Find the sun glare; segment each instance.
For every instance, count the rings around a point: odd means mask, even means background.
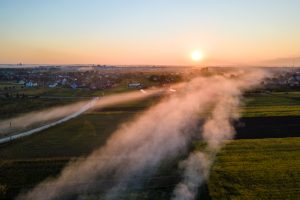
[[[202,60],[203,59],[203,55],[201,51],[197,50],[193,51],[191,55],[191,59],[196,62]]]

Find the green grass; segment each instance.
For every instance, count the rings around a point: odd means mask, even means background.
[[[91,90],[87,88],[79,88],[75,89],[63,87],[50,88],[38,87],[29,88],[23,87],[22,89],[22,85],[18,84],[14,82],[0,82],[0,92],[16,94],[16,93],[23,94],[30,96],[45,96],[66,97],[91,97],[96,96],[109,95],[124,92],[135,91],[139,89],[134,89],[128,88],[128,82],[130,81],[124,81],[120,83],[115,87],[105,89]],[[14,85],[14,89],[6,90],[3,89],[6,87],[13,87]],[[148,85],[150,84],[145,84]]]
[[[21,114],[39,110],[43,110],[43,109],[52,107],[57,106],[59,106],[72,103],[75,101],[71,99],[41,99],[25,98],[23,99],[0,99],[0,106],[1,104],[0,113],[0,120],[8,118],[14,117]]]
[[[253,107],[260,106],[258,107],[272,106],[276,106],[295,105],[299,105],[300,92],[279,93],[277,92],[273,92],[271,93],[260,93],[246,94],[245,98],[247,107],[248,106]]]
[[[70,159],[87,155],[95,149],[103,145],[114,130],[123,122],[128,120],[136,115],[136,112],[124,111],[93,111],[65,123],[33,135],[29,137],[17,140],[12,143],[0,146],[0,199],[7,198],[9,199],[16,196],[22,190],[29,189],[41,181],[50,176],[56,176]]]
[[[69,158],[45,158],[43,159],[10,160],[0,161],[0,199],[12,199],[23,190],[33,188],[37,184],[45,179],[50,176],[57,176],[65,164],[69,161]]]
[[[255,93],[247,94],[245,98],[245,105],[241,109],[242,117],[256,117],[279,116],[300,116],[300,106],[299,102],[300,98],[300,92],[296,91],[288,92],[289,93],[283,92],[261,93]],[[0,119],[12,117],[24,113],[36,110],[39,110],[53,106],[69,103],[71,102],[71,100],[65,99],[28,99],[0,99],[0,105],[2,105],[0,109]],[[45,96],[68,97],[86,97],[108,95],[123,92],[133,91],[137,89],[129,89],[126,84],[120,84],[118,87],[110,89],[92,91],[85,89],[79,89],[75,90],[67,88],[28,88],[20,89],[20,94],[24,93],[33,96]],[[138,102],[142,106],[149,106],[152,104],[153,98],[148,101],[142,101]],[[122,104],[124,105],[131,107],[133,103]],[[138,104],[135,101],[133,104]]]
[[[154,97],[141,101],[135,101],[88,112],[74,119],[43,131],[37,134],[17,140],[11,143],[5,144],[0,146],[0,198],[12,198],[23,189],[29,189],[41,181],[50,176],[56,176],[64,166],[70,159],[87,155],[95,149],[105,144],[107,139],[118,127],[122,123],[129,120],[134,117],[140,112],[157,101],[159,97]]]
[[[283,92],[261,93],[248,94],[245,98],[245,105],[241,108],[242,116],[247,117],[260,117],[265,116],[263,117],[272,116],[300,116],[300,92],[294,91],[296,92],[289,92],[287,93]]]
[[[69,88],[21,88],[9,91],[7,91],[15,96],[17,93],[32,96],[58,97],[59,98],[14,98],[6,99],[4,98],[0,99],[0,120],[13,117],[25,113],[41,110],[55,106],[63,105],[73,103],[73,102],[83,100],[81,99],[75,99],[78,97],[84,97],[105,96],[113,94],[131,91],[135,91],[138,89],[130,89],[124,85],[118,87],[109,89],[92,91],[87,89],[78,89],[74,90]],[[128,102],[117,106],[126,107],[147,107],[158,101],[156,96],[143,101]],[[11,84],[13,83],[6,83],[0,82],[0,86]],[[59,97],[75,97],[73,98],[61,98]]]
[[[59,157],[73,157],[85,155],[89,153],[94,149],[104,144],[106,140],[117,127],[123,122],[128,120],[136,114],[136,112],[123,111],[109,112],[101,112],[94,111],[94,112],[85,114],[81,116],[54,127],[50,128],[32,136],[17,140],[10,144],[3,145],[0,149],[0,159],[27,159],[36,158]]]
[[[285,138],[283,139],[269,139],[247,140],[237,140],[230,143],[218,154],[215,162],[212,168],[209,183],[209,191],[212,199],[277,199],[299,199],[300,195],[300,138]]]
[[[8,82],[0,81],[0,90],[3,90],[8,87],[15,87],[15,89],[20,89],[21,87],[21,85],[16,83],[17,82],[12,82],[6,81]]]
[[[261,117],[280,116],[299,116],[300,114],[300,105],[290,105],[286,106],[267,106],[263,107],[259,106],[255,107],[246,107],[242,109],[242,116],[245,117]]]
[[[69,157],[85,155],[89,153],[94,149],[104,144],[106,140],[122,123],[130,120],[148,107],[158,101],[159,97],[152,97],[145,100],[128,102],[123,104],[90,111],[76,118],[59,125],[50,128],[28,137],[17,140],[11,143],[0,146],[0,159],[14,159],[56,157]]]
[[[209,193],[212,200],[227,199],[297,199],[300,194],[300,138],[286,138],[284,139],[237,140],[230,142],[217,156],[214,164],[212,168],[208,186]],[[51,157],[57,154],[49,156],[41,157],[36,155],[22,156],[17,159],[5,159],[0,164],[0,185],[6,193],[2,193],[2,197],[13,196],[22,189],[29,189],[41,181],[50,176],[56,176],[64,166],[72,157],[64,155],[59,157]],[[148,199],[152,196],[168,197],[169,198],[173,188],[150,191],[138,191],[138,197],[145,195],[144,199]],[[176,174],[177,164],[172,162],[171,168],[162,168],[157,175]],[[203,148],[203,143],[196,143],[197,148]],[[23,151],[30,151],[28,147]],[[49,152],[57,150],[49,149]],[[74,152],[70,155],[77,155]],[[40,151],[45,151],[41,147]],[[134,193],[129,194],[131,197]],[[173,182],[168,184],[174,184]]]
[[[25,88],[23,89],[18,91],[19,93],[23,93],[30,96],[46,96],[65,97],[88,97],[97,96],[103,93],[101,92],[103,91],[92,91],[88,89],[84,89],[80,88],[76,89],[66,88]]]
[[[160,98],[154,97],[146,100],[130,102],[87,113],[65,123],[45,130],[37,134],[0,146],[0,199],[13,197],[22,189],[29,189],[42,180],[50,176],[56,176],[66,163],[71,159],[75,157],[85,156],[95,149],[103,145],[111,134],[121,123],[129,120],[146,108],[156,103]],[[289,199],[296,199],[296,195],[300,196],[299,192],[300,168],[299,164],[300,148],[300,139],[295,137],[290,139],[246,140],[234,141],[227,145],[218,156],[212,170],[209,188],[212,199]],[[289,92],[288,95],[284,93],[260,94],[247,94],[243,116],[300,116],[299,92]],[[26,112],[66,103],[66,100],[57,100],[28,99],[23,101],[7,101],[2,103],[1,111],[9,112]],[[112,93],[127,91],[126,87],[117,89]],[[171,169],[176,170],[176,166]]]

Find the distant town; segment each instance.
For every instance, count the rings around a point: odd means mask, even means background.
[[[230,68],[212,67],[164,67],[158,66],[128,67],[108,66],[104,65],[82,66],[43,66],[25,67],[21,64],[14,68],[15,67],[0,68],[0,81],[14,83],[13,85],[8,85],[0,88],[0,98],[22,97],[26,96],[14,92],[17,86],[24,88],[69,88],[75,90],[79,89],[90,90],[101,90],[118,87],[121,84],[126,84],[128,88],[137,88],[139,89],[154,86],[161,86],[182,81],[188,79],[192,78],[198,75],[208,75],[217,73],[221,74],[226,71],[230,70]],[[265,89],[277,89],[300,88],[300,68],[292,67],[294,68],[266,68],[269,70],[280,71],[276,75],[266,79],[262,84]]]

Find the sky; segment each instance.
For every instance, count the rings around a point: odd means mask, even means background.
[[[300,0],[294,0],[150,0],[42,0],[0,0],[0,63],[5,64],[21,62],[27,64],[104,64],[127,65],[203,65],[242,64],[246,65],[273,59],[300,57]],[[204,55],[202,60],[196,63],[191,58],[191,53],[196,50],[200,51]]]

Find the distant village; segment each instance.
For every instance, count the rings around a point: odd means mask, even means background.
[[[70,88],[75,90],[81,88],[89,90],[100,90],[117,87],[120,83],[125,81],[129,88],[143,88],[149,86],[149,82],[158,85],[163,85],[182,81],[184,76],[187,79],[200,74],[221,73],[225,69],[214,67],[216,68],[193,68],[193,69],[173,67],[174,68],[149,66],[139,67],[118,67],[112,66],[98,65],[96,66],[87,66],[83,67],[77,66],[70,66],[66,67],[56,66],[40,66],[28,68],[19,66],[18,68],[0,68],[0,81],[5,82],[13,82],[19,85],[23,88]],[[286,69],[279,70],[277,68],[273,70],[281,71],[275,76],[264,80],[263,85],[266,89],[283,88],[300,88],[300,68]],[[9,86],[1,88],[2,92],[8,91],[15,88],[12,88],[16,86]]]
[[[296,70],[286,71],[284,71],[275,76],[271,78],[267,78],[263,83],[263,85],[267,88],[271,89],[280,88],[299,88],[300,90],[300,70],[298,67]]]
[[[15,84],[1,88],[2,92],[13,90],[17,85],[23,88],[69,88],[74,90],[78,89],[95,90],[102,90],[117,87],[122,81],[122,83],[126,82],[128,88],[142,88],[147,87],[144,80],[147,82],[161,84],[171,83],[180,81],[180,73],[176,72],[175,73],[168,70],[157,67],[123,67],[103,66],[84,67],[80,67],[74,66],[75,67],[46,66],[42,66],[27,68],[24,67],[20,68],[0,68],[0,82],[12,82]]]

